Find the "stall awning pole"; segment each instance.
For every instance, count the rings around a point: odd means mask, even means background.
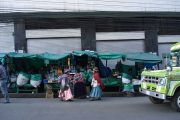
[[[106,68],[107,66],[107,58],[106,60]]]

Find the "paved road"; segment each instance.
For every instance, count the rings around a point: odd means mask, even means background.
[[[61,102],[57,99],[50,99],[28,98],[15,98],[11,99],[12,103],[10,104],[4,104],[0,103],[0,120],[180,120],[180,113],[178,113],[172,110],[169,103],[167,103],[159,105],[155,105],[150,103],[147,97],[107,97],[100,101],[77,100],[76,100],[72,102]]]

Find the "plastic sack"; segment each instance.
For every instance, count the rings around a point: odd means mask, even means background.
[[[123,91],[126,92],[134,92],[133,84],[129,83],[130,84],[124,84],[124,88]]]
[[[13,75],[11,75],[10,80],[12,82],[16,82],[17,80],[17,76]]]
[[[42,78],[43,77],[39,74],[33,74],[32,76],[31,74],[30,84],[34,87],[36,88],[37,87],[41,84]]]
[[[131,82],[130,80],[126,78],[122,78],[122,82],[127,84]]]
[[[29,80],[29,75],[25,73],[19,73],[18,77],[17,78],[17,84],[18,86],[22,86],[26,84]]]
[[[131,82],[132,78],[132,76],[128,75],[130,74],[124,73],[122,75],[122,82],[127,84]]]

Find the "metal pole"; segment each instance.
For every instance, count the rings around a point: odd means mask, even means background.
[[[107,58],[106,60],[106,68],[107,66]]]

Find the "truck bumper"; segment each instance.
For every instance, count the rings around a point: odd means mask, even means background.
[[[144,89],[140,88],[139,91],[144,94],[157,98],[162,99],[166,99],[166,95],[164,94],[159,93],[151,91]]]

